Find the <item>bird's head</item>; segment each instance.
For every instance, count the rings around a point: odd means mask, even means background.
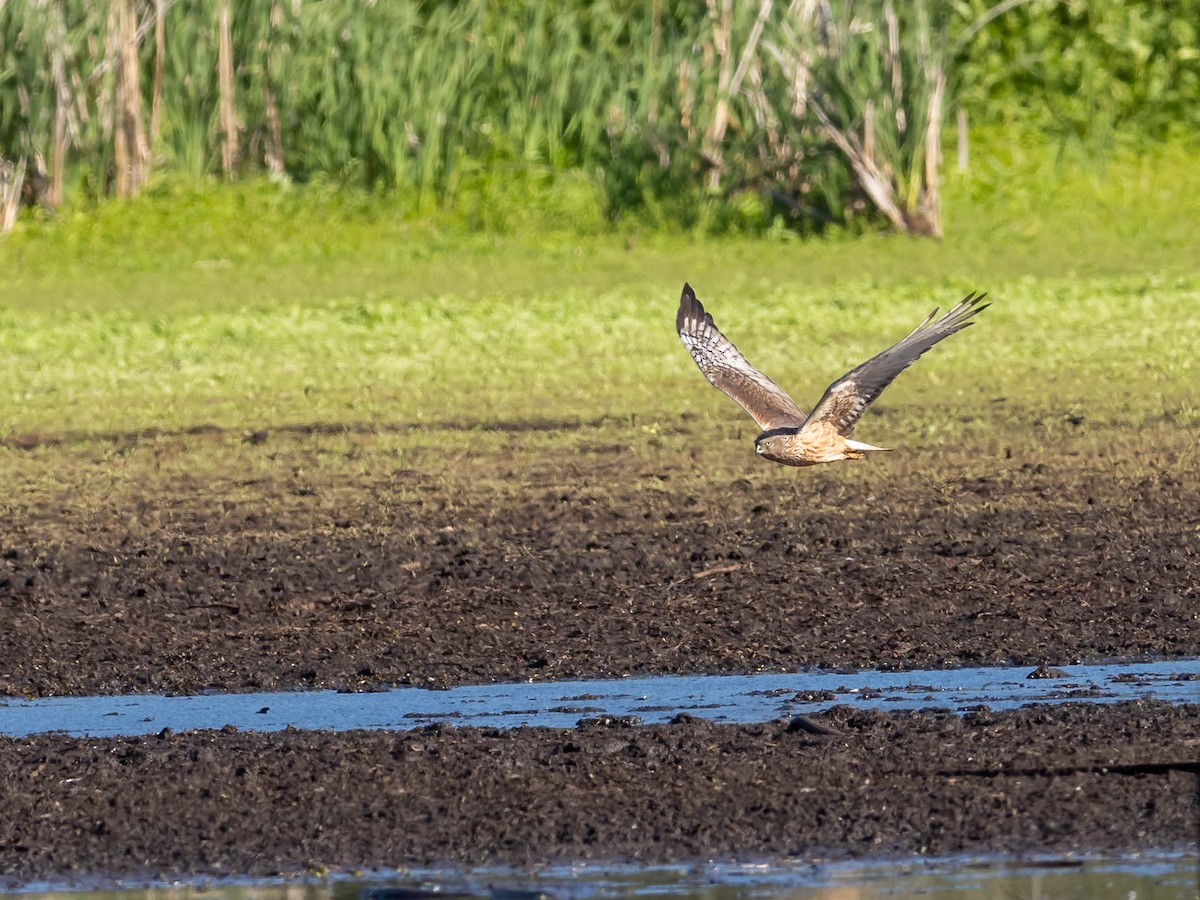
[[[774,461],[781,461],[786,458],[785,434],[768,432],[764,432],[755,439],[755,446],[757,455],[763,458]]]

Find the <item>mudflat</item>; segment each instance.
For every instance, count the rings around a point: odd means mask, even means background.
[[[310,431],[88,437],[64,446],[11,437],[9,454],[28,457],[27,491],[14,490],[0,547],[0,695],[21,696],[166,691],[346,688],[658,673],[792,670],[803,666],[908,668],[998,664],[1053,665],[1115,657],[1200,655],[1200,461],[1195,428],[1140,432],[1135,443],[1014,445],[901,451],[893,457],[797,471],[755,460],[751,444],[716,449],[722,475],[710,473],[703,434],[683,424],[664,448],[594,443],[623,429],[530,423],[506,431],[434,431],[433,447],[406,450],[403,469],[387,456],[387,435]],[[366,473],[343,461],[371,451]],[[534,444],[550,431],[553,445]]]
[[[686,421],[648,447],[612,441],[613,424],[529,423],[486,432],[445,430],[389,467],[385,435],[313,427],[246,434],[209,429],[177,434],[9,436],[5,452],[30,474],[15,486],[0,550],[0,691],[9,696],[466,683],[490,680],[855,666],[897,668],[1200,655],[1200,465],[1193,428],[1166,428],[1098,446],[1063,436],[1029,448],[1001,443],[909,451],[882,462],[798,472],[757,463],[747,450],[744,474],[704,457],[703,437]],[[0,741],[0,876],[9,883],[58,878],[290,873],[361,866],[592,859],[657,861],[739,856],[1037,852],[1197,847],[1200,707],[1140,703],[968,714],[874,714],[837,707],[814,719],[833,733],[814,733],[805,722],[726,727],[689,719],[652,727],[624,721],[585,722],[572,731],[435,728],[403,733],[198,733],[97,741],[48,736]],[[224,466],[196,468],[188,460],[219,451]],[[369,466],[348,464],[365,444],[376,446]]]
[[[52,736],[0,741],[0,767],[6,814],[0,822],[0,858],[5,882],[113,877],[259,876],[421,864],[527,864],[559,860],[667,861],[722,858],[831,858],[894,854],[1126,852],[1139,849],[1195,850],[1200,803],[1197,797],[1200,709],[1141,701],[1115,706],[1070,705],[997,714],[870,713],[839,706],[809,721],[730,727],[684,717],[668,725],[642,726],[623,720],[584,721],[574,730],[486,730],[440,726],[402,733],[206,732],[88,741]]]

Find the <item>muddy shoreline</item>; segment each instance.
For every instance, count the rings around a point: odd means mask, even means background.
[[[1200,463],[1193,433],[1167,432],[1148,461],[1142,434],[1097,446],[978,447],[902,457],[876,466],[797,473],[762,467],[716,478],[707,460],[576,440],[538,446],[535,434],[500,435],[502,463],[475,453],[405,451],[405,465],[380,472],[395,436],[295,434],[246,441],[222,434],[159,435],[122,445],[9,448],[28,477],[14,480],[0,555],[0,697],[434,685],[504,680],[849,667],[894,669],[1011,663],[1060,666],[1093,659],[1200,656]],[[856,712],[840,706],[816,718],[839,733],[766,725],[592,723],[571,730],[438,728],[399,733],[205,732],[90,741],[52,735],[0,741],[0,881],[246,876],[430,864],[526,863],[578,859],[648,862],[697,859],[1186,850],[1200,847],[1200,706],[1141,702],[968,714]],[[379,440],[366,475],[358,454]]]
[[[448,480],[406,470],[381,481],[332,473],[295,483],[255,482],[249,499],[231,500],[229,480],[174,479],[117,497],[84,515],[62,507],[73,499],[36,497],[10,519],[0,546],[0,696],[374,687],[655,674],[789,671],[804,667],[931,668],[971,665],[1061,665],[1118,658],[1200,656],[1200,464],[1190,443],[1171,465],[1083,458],[1050,465],[974,456],[929,462],[933,473],[868,468],[795,474],[758,468],[731,482],[715,481],[699,469],[653,467],[627,453],[520,461],[500,481]],[[555,482],[537,484],[539,465]],[[961,474],[987,465],[988,475]]]
[[[889,856],[1195,850],[1200,826],[1200,708],[1139,701],[1112,707],[1078,705],[959,716],[937,712],[882,714],[839,706],[806,722],[729,727],[682,716],[671,724],[644,727],[624,720],[583,720],[576,729],[486,730],[435,726],[404,733],[200,732],[131,739],[76,740],[55,736],[0,741],[0,783],[4,783],[6,815],[0,823],[0,873],[9,886],[40,879],[174,879],[204,876],[270,876],[413,865],[524,865],[567,860],[662,862],[701,859],[828,859]]]

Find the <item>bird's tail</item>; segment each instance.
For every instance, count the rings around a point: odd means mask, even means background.
[[[884,448],[857,441],[846,439],[845,443],[848,448],[855,451],[866,452],[889,452],[894,448]]]

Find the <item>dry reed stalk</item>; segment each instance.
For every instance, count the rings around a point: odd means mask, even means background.
[[[851,132],[840,129],[834,124],[820,102],[812,97],[809,107],[817,117],[822,132],[843,154],[849,163],[857,181],[874,205],[898,230],[909,231],[909,221],[895,201],[894,191],[890,181],[877,166],[873,158],[866,153],[860,139]]]
[[[220,0],[218,16],[219,43],[218,60],[219,126],[223,139],[221,148],[222,154],[222,166],[226,177],[233,179],[238,161],[238,127],[234,99],[234,82],[230,0]]]
[[[651,26],[649,52],[649,69],[657,72],[662,33],[662,8],[663,0],[653,0],[651,16]],[[647,122],[652,128],[658,124],[658,105],[659,99],[657,95],[650,95],[647,106]]]
[[[749,75],[750,86],[746,93],[755,119],[756,127],[764,134],[766,141],[759,143],[759,157],[764,165],[779,163],[781,149],[777,127],[778,121],[771,111],[763,83],[761,61],[758,50],[765,27],[773,6],[773,0],[761,0],[759,11],[744,48],[732,81],[729,94],[730,99],[740,91],[745,80]]]
[[[281,117],[268,66],[268,72],[263,81],[264,113],[266,122],[267,140],[264,152],[264,161],[269,173],[277,176],[283,174],[284,170]],[[278,32],[283,22],[283,8],[277,0],[272,5],[270,16],[271,37],[268,54],[279,53],[280,44]]]
[[[115,85],[116,95],[113,112],[114,153],[116,168],[115,189],[117,197],[130,197],[136,195],[148,175],[149,151],[141,115],[140,69],[138,59],[139,40],[134,0],[111,0],[109,22],[117,68]]]
[[[807,89],[808,96],[793,95],[793,110],[806,109],[816,121],[818,132],[841,152],[853,177],[873,205],[898,231],[940,237],[942,233],[939,198],[942,111],[946,82],[943,60],[934,50],[931,27],[923,6],[917,7],[917,22],[907,34],[902,31],[901,18],[891,0],[878,7],[878,20],[860,19],[857,8],[849,7],[835,20],[830,5],[819,0],[794,0],[788,11],[794,17],[805,11],[809,20],[784,28],[790,43],[770,49],[793,90]],[[860,53],[876,54],[879,76],[870,80],[860,68],[840,75],[837,68],[855,48],[851,41],[865,39],[878,34],[874,43],[858,46]],[[905,60],[912,86],[905,84]],[[818,94],[810,85],[816,77]]]
[[[777,49],[773,52],[788,78],[792,104],[791,113],[796,122],[805,119],[811,73],[811,60],[807,51],[803,49],[807,46],[816,23],[819,0],[794,0],[789,6],[783,30],[791,46],[796,49],[786,61]],[[797,40],[797,30],[805,36],[803,40]]]
[[[26,169],[26,160],[22,156],[15,164],[0,156],[0,235],[7,234],[14,227],[20,204]]]
[[[743,81],[752,64],[757,61],[757,49],[773,6],[773,0],[761,0],[759,11],[739,60],[738,66],[728,87],[727,97],[730,98],[740,90]]]
[[[51,167],[49,185],[46,195],[46,202],[52,207],[56,208],[62,204],[65,175],[65,165],[67,146],[67,108],[56,98],[51,154]]]
[[[729,87],[733,76],[732,59],[732,0],[721,0],[721,8],[719,12],[715,0],[708,0],[708,7],[713,24],[712,31],[712,47],[718,59],[719,72],[714,115],[705,134],[702,155],[710,168],[706,180],[710,188],[717,188],[724,163],[720,148],[728,122]]]
[[[927,118],[925,134],[924,179],[917,211],[923,221],[916,223],[918,232],[940,239],[943,235],[940,206],[941,135],[943,117],[942,110],[946,85],[944,66],[939,61],[934,64],[933,90],[927,108]]]
[[[732,37],[732,0],[723,0],[721,12],[718,20],[714,2],[710,0],[709,7],[715,24],[713,31],[714,42],[720,61],[716,106],[713,120],[706,134],[705,157],[712,167],[707,176],[709,189],[718,188],[725,165],[721,148],[728,127],[731,101],[740,90],[743,82],[752,65],[756,62],[758,46],[773,6],[773,0],[761,0],[759,10],[750,33],[739,57],[736,69],[730,71],[733,56]]]
[[[127,176],[130,159],[127,133],[122,122],[124,107],[122,92],[122,81],[118,62],[116,79],[114,83],[114,99],[111,110],[111,128],[114,145],[115,189],[118,197],[127,196]],[[106,58],[117,59],[121,51],[121,27],[122,11],[126,0],[111,0],[106,37]]]
[[[885,59],[885,66],[890,72],[891,77],[892,97],[898,114],[902,114],[902,89],[903,83],[900,59],[900,45],[899,20],[892,2],[887,2],[884,7],[884,17],[887,34],[888,49]],[[904,131],[904,122],[897,122],[900,131]]]
[[[166,47],[165,16],[167,5],[166,0],[154,0],[155,6],[155,61],[152,92],[150,135],[150,145],[152,150],[158,146],[161,123],[161,105]]]
[[[269,84],[265,84],[263,89],[264,95],[264,114],[266,121],[267,139],[263,157],[268,172],[273,175],[282,175],[284,171],[281,118],[279,112],[277,100],[274,92]]]
[[[689,62],[685,59],[680,59],[677,68],[678,84],[677,88],[680,99],[680,123],[686,134],[688,145],[692,144],[695,138],[694,121],[694,106],[692,94],[691,75],[691,68]]]
[[[71,51],[61,7],[57,7],[46,36],[51,64],[51,79],[54,91],[54,111],[51,156],[51,168],[48,188],[46,192],[45,200],[52,208],[61,205],[63,198],[66,156],[71,129],[72,99],[67,74],[67,58]]]

